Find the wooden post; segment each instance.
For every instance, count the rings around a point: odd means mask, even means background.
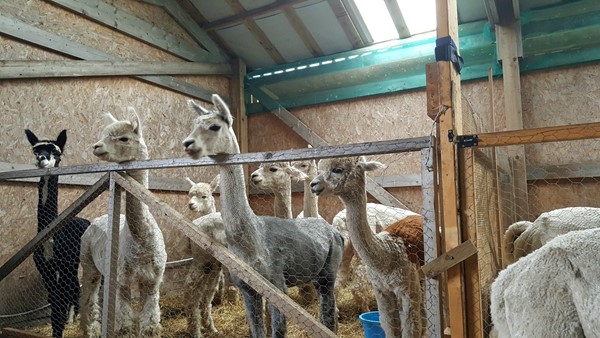
[[[453,131],[455,135],[462,135],[462,124],[460,86],[460,77],[449,61],[440,61],[435,63],[427,65],[427,93],[428,101],[437,101],[437,107],[428,106],[431,111],[427,112],[431,117],[432,113],[438,117],[437,132],[437,137],[439,153],[438,169],[441,215],[440,221],[443,228],[443,239],[445,252],[457,247],[462,243],[461,229],[458,217],[458,202],[456,149],[454,143],[448,141],[448,132]],[[452,338],[459,338],[466,337],[466,322],[464,298],[463,265],[459,264],[449,269],[447,273],[447,281],[450,331]],[[456,0],[436,0],[437,38],[450,37],[455,43],[458,49],[458,29],[457,6]]]
[[[104,269],[109,274],[104,278],[103,285],[102,335],[102,337],[112,338],[116,336],[115,327],[116,320],[121,320],[116,317],[117,282],[120,232],[119,234],[120,224],[121,188],[115,182],[114,178],[115,172],[110,172],[108,216],[107,237],[111,239],[106,243]],[[129,194],[126,198],[135,198],[133,195]]]
[[[248,153],[248,127],[245,107],[244,90],[244,78],[246,74],[246,64],[240,59],[235,59],[232,64],[233,74],[230,83],[230,89],[231,105],[233,109],[232,113],[234,117],[234,124],[233,128],[239,142],[240,150],[241,153]]]

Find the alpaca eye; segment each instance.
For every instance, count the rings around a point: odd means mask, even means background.
[[[217,125],[211,125],[208,129],[212,131],[219,131],[221,128],[221,126]]]
[[[124,142],[128,142],[129,140],[129,138],[127,137],[121,137],[120,136],[119,141]]]
[[[277,172],[278,169],[276,168],[270,168],[270,172]]]
[[[343,170],[342,168],[336,168],[332,169],[332,172],[336,174],[340,174],[344,171]]]
[[[202,196],[202,199],[207,199],[209,197],[205,196]]]

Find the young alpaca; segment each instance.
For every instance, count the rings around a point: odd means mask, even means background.
[[[48,293],[48,300],[51,310],[52,337],[56,338],[63,337],[63,332],[72,307],[76,315],[79,310],[79,301],[80,287],[78,275],[80,245],[81,237],[90,224],[89,220],[74,217],[39,248],[34,251],[33,257],[35,265],[41,276],[44,286]],[[38,233],[43,230],[58,217],[58,176],[45,176],[40,178],[38,186],[38,208],[37,212],[38,224]],[[36,159],[36,167],[41,168],[58,167],[63,153],[67,138],[66,130],[61,131],[56,140],[39,140],[37,136],[28,129],[24,129]]]
[[[311,190],[319,196],[331,194],[339,197],[346,207],[347,213],[347,223],[349,236],[359,257],[365,265],[373,287],[380,314],[381,323],[387,337],[418,338],[425,334],[425,324],[423,296],[416,265],[410,261],[405,245],[400,239],[391,240],[379,235],[375,235],[369,226],[367,219],[365,179],[365,172],[370,171],[383,167],[381,163],[373,161],[366,161],[364,157],[323,159],[318,164],[319,174],[311,183]]]
[[[301,161],[293,161],[289,164],[296,169],[304,173],[306,177],[303,182],[304,183],[303,202],[303,211],[297,216],[298,218],[309,217],[320,217],[318,210],[318,197],[310,191],[310,183],[317,175],[317,168],[315,160],[303,160]],[[310,144],[308,148],[311,148]]]
[[[569,207],[542,213],[534,222],[522,221],[511,224],[503,236],[504,258],[507,265],[513,263],[519,259],[540,248],[546,243],[557,236],[565,234],[571,231],[588,229],[600,227],[600,208],[582,207]]]
[[[291,180],[294,179],[299,181],[305,179],[306,175],[293,167],[287,162],[281,162],[279,163],[262,163],[258,169],[251,173],[251,182],[257,187],[270,190],[274,195],[274,216],[288,219],[292,219],[292,201]]]
[[[600,322],[598,315],[600,308],[600,267],[597,263],[600,259],[600,229],[594,229],[573,231],[555,238],[525,257],[501,271],[491,287],[491,312],[493,324],[499,338],[522,337],[559,337],[564,338],[597,337],[600,332]]]
[[[129,193],[126,193],[125,206],[125,217],[120,217],[120,235],[117,274],[117,292],[116,335],[123,337],[138,337],[138,328],[133,326],[139,323],[139,335],[143,337],[159,337],[162,329],[160,322],[159,293],[167,257],[162,233],[148,207]],[[106,275],[104,264],[106,242],[110,240],[107,236],[108,222],[108,214],[95,219],[82,237],[81,262],[83,269],[81,307],[81,325],[86,337],[100,337],[100,331],[98,295],[102,277]],[[102,160],[119,163],[136,160],[144,160],[148,158],[148,151],[142,133],[142,128],[138,116],[132,108],[128,108],[133,117],[131,121],[118,121],[110,113],[106,114],[107,125],[103,131],[100,140],[93,147],[93,154]],[[131,302],[131,288],[138,285],[142,309],[137,321]],[[128,175],[146,187],[148,186],[148,170],[127,171]]]
[[[251,209],[247,198],[244,175],[242,165],[220,165],[222,214],[229,249],[285,293],[288,287],[315,281],[320,297],[320,321],[328,328],[335,331],[337,327],[336,308],[334,293],[334,285],[343,247],[343,237],[323,220],[315,218],[307,219],[285,219],[268,216],[257,216]],[[228,107],[218,95],[214,94],[212,100],[216,109],[212,111],[207,110],[192,101],[188,101],[190,107],[198,113],[192,132],[183,142],[186,153],[195,159],[208,155],[225,154],[236,154],[240,152],[237,140],[232,128],[232,117]],[[262,296],[239,278],[234,278],[234,283],[241,289],[252,338],[262,338],[266,336],[263,319]],[[277,308],[270,305],[272,337],[284,337],[286,332],[286,318]]]
[[[186,277],[184,299],[188,325],[188,333],[195,338],[203,337],[203,334],[217,333],[212,316],[212,302],[218,291],[225,293],[224,289],[228,287],[229,282],[225,280],[221,263],[208,253],[192,243],[191,249],[193,260]],[[203,215],[192,221],[199,229],[221,244],[226,245],[226,240],[224,227],[220,213],[216,211],[215,202],[213,194],[219,183],[218,175],[209,183],[200,182],[196,183],[187,178],[192,186],[189,191],[190,200],[188,204],[190,209]]]

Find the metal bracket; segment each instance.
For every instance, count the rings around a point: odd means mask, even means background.
[[[452,130],[448,130],[448,141],[451,142],[456,143],[460,149],[461,148],[476,147],[478,144],[478,136],[476,135],[454,135],[454,131]]]

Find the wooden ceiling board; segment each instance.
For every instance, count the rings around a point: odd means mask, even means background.
[[[210,22],[227,17],[234,15],[234,11],[229,7],[225,1],[203,0],[192,0],[192,2],[206,20]]]
[[[227,43],[229,49],[245,61],[249,69],[254,69],[269,66],[274,64],[272,59],[263,47],[255,38],[253,34],[242,24],[230,28],[222,29],[217,31],[218,35]]]

